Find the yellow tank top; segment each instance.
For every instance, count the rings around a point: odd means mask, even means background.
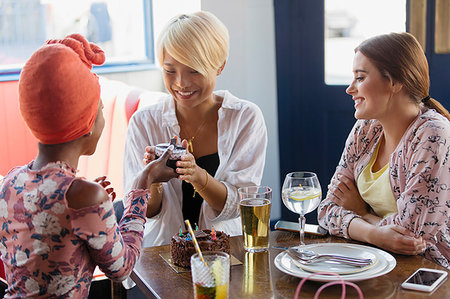
[[[378,216],[383,218],[391,214],[398,213],[396,201],[393,195],[389,179],[389,163],[384,166],[384,167],[376,172],[373,172],[372,169],[377,157],[380,143],[379,143],[376,148],[368,165],[362,171],[357,180],[357,187],[363,200],[370,205],[373,210]]]

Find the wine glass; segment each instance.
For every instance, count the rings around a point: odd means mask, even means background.
[[[304,232],[306,219],[304,215],[317,208],[321,200],[322,193],[320,184],[317,175],[312,172],[292,172],[286,175],[282,189],[282,199],[285,206],[293,212],[299,214],[300,238],[300,246],[305,245],[304,240]]]

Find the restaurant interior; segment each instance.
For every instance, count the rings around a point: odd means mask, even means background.
[[[305,242],[318,250],[327,243],[341,244],[338,254],[371,259],[370,265],[360,266],[357,271],[346,272],[350,266],[338,267],[337,274],[350,276],[347,280],[324,274],[310,277],[310,273],[328,272],[329,267],[305,268],[298,270],[290,261],[286,248],[299,245],[298,214],[291,211],[283,204],[282,189],[287,174],[296,171],[308,171],[317,174],[323,200],[340,158],[346,138],[354,123],[354,103],[345,91],[353,79],[352,68],[354,49],[361,41],[378,34],[406,31],[412,33],[423,47],[429,64],[432,97],[438,99],[446,109],[450,108],[449,88],[450,72],[450,0],[400,0],[396,1],[316,0],[170,0],[102,1],[2,0],[0,4],[0,138],[3,142],[0,148],[0,176],[5,176],[10,168],[28,163],[37,155],[37,140],[31,134],[22,120],[18,106],[18,81],[23,64],[32,52],[48,38],[61,37],[72,32],[84,33],[111,55],[103,66],[92,69],[100,76],[106,124],[95,154],[80,160],[79,174],[89,179],[107,175],[120,198],[124,197],[122,171],[126,130],[130,119],[135,111],[158,100],[166,91],[155,54],[155,40],[163,25],[174,15],[202,10],[212,12],[228,27],[230,39],[229,56],[223,73],[217,78],[216,90],[225,89],[256,104],[262,111],[267,129],[268,140],[262,185],[272,188],[269,248],[259,255],[244,249],[241,236],[230,238],[232,260],[230,265],[229,298],[296,298],[304,279],[309,280],[303,286],[299,296],[312,296],[326,283],[334,284],[322,292],[324,298],[339,298],[346,288],[348,298],[401,298],[429,298],[430,294],[401,288],[401,284],[419,268],[450,271],[420,256],[412,256],[390,253],[363,243],[321,234],[319,230],[316,209],[307,213]],[[143,294],[149,298],[187,298],[193,296],[191,272],[177,272],[161,257],[169,246],[161,246],[153,248],[144,248],[131,276]],[[112,283],[97,271],[90,298],[124,298],[124,291],[119,283]],[[450,284],[447,279],[434,292],[433,298],[450,297]],[[99,13],[93,13],[92,6],[100,5]]]

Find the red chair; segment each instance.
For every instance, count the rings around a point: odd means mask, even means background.
[[[0,82],[0,140],[2,140],[2,146],[0,146],[0,174],[5,175],[13,167],[19,165],[24,165],[36,156],[38,150],[37,139],[33,136],[28,128],[25,124],[19,111],[18,94],[18,81]]]
[[[0,261],[0,278],[6,279],[5,271],[4,268],[3,262]]]
[[[5,292],[8,286],[6,280],[6,279],[3,262],[1,260],[0,262],[0,298],[3,298],[5,294]]]

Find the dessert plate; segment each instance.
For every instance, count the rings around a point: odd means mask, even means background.
[[[336,247],[346,247],[346,250],[351,250],[355,249],[361,252],[367,252],[374,255],[377,259],[373,266],[366,268],[362,271],[345,274],[340,274],[341,278],[329,275],[315,275],[309,278],[310,280],[317,281],[337,281],[341,279],[348,281],[359,281],[381,276],[388,273],[394,269],[396,265],[396,260],[392,255],[380,249],[357,244],[335,243],[327,243],[323,244],[311,244],[305,246],[322,245],[326,247],[321,250],[337,250]],[[292,276],[303,278],[313,274],[312,271],[309,271],[303,268],[299,267],[287,253],[285,250],[277,255],[274,261],[275,266],[281,271]],[[330,272],[330,268],[321,268],[319,269],[315,269],[313,272]],[[310,267],[313,265],[301,265],[304,266]]]

